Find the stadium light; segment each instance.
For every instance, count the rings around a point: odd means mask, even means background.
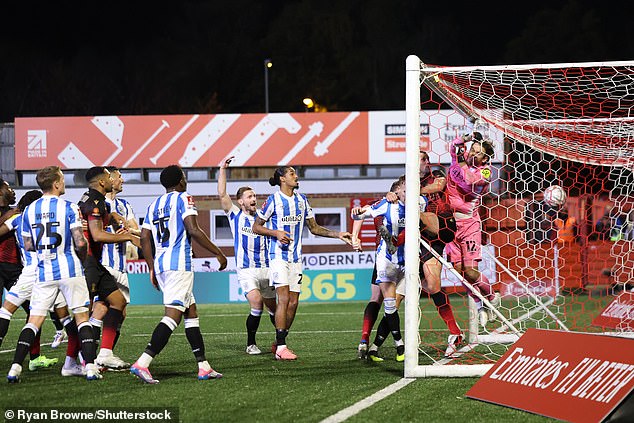
[[[269,112],[269,96],[268,79],[269,79],[268,75],[268,71],[273,65],[271,59],[265,59],[264,62],[264,72],[265,94],[265,113],[268,114]]]
[[[302,100],[302,101],[305,106],[306,113],[309,109],[310,109],[314,107],[315,105],[314,101],[311,98],[307,97]]]

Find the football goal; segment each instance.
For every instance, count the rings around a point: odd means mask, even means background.
[[[621,292],[632,288],[634,273],[634,61],[495,66],[468,66],[458,67],[427,65],[414,55],[406,60],[406,169],[407,187],[405,244],[407,296],[405,300],[405,377],[463,377],[483,375],[528,328],[627,334],[634,331],[634,325],[628,317],[613,327],[600,326],[592,321]],[[447,354],[448,332],[435,307],[420,288],[419,253],[430,247],[414,228],[419,228],[420,152],[427,152],[431,167],[449,174],[451,142],[457,137],[477,132],[492,142],[495,153],[490,160],[490,182],[481,199],[482,259],[479,263],[480,272],[486,276],[502,299],[494,305],[455,270],[446,256],[433,253],[442,264],[442,282],[465,337],[452,354]],[[488,309],[488,320],[482,321],[480,307]]]

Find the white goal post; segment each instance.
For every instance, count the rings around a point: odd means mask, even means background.
[[[602,329],[592,326],[592,316],[584,315],[585,301],[593,303],[588,309],[601,311],[598,299],[575,291],[597,283],[592,277],[591,265],[607,260],[612,285],[626,287],[634,278],[634,61],[495,66],[429,67],[413,54],[406,59],[406,161],[405,266],[406,288],[404,327],[405,355],[404,376],[408,378],[425,377],[477,377],[485,374],[501,354],[529,327],[597,332]],[[420,292],[419,250],[428,246],[419,237],[419,213],[421,128],[428,124],[432,127],[431,114],[440,112],[440,103],[448,104],[467,124],[462,128],[481,125],[499,134],[513,151],[507,150],[494,178],[498,184],[498,191],[492,194],[487,211],[503,213],[492,218],[491,239],[496,234],[498,243],[492,241],[493,250],[484,253],[494,263],[506,281],[498,281],[508,295],[495,324],[480,330],[472,299],[458,292],[462,316],[467,302],[470,308],[467,327],[467,345],[461,348],[457,357],[438,359],[438,336],[427,338],[421,323],[430,323],[429,331],[438,332],[430,311],[426,317],[421,311],[425,301],[412,294]],[[574,206],[581,223],[581,243],[578,256],[569,255],[572,247],[559,248],[557,239],[551,242],[529,237],[529,215],[521,213],[534,212],[533,205],[544,201],[540,196],[545,188],[554,184],[576,192],[564,207],[553,208],[549,218],[553,226],[561,210]],[[592,213],[604,213],[602,206],[617,216],[625,216],[613,243],[591,244],[596,233]],[[591,187],[586,172],[611,185],[609,199],[601,198]],[[420,122],[426,111],[421,109],[421,88],[423,84],[434,94],[424,102],[439,107],[429,114],[429,122]],[[512,182],[510,175],[517,174],[523,188],[506,189]],[[548,293],[535,294],[536,283],[544,283]],[[436,254],[442,264],[460,280],[461,276]],[[516,154],[517,167],[512,167],[507,160],[510,154]],[[464,359],[471,353],[480,354],[484,359]],[[501,167],[510,168],[513,173],[502,175]],[[494,345],[485,353],[481,353],[487,343]],[[511,234],[524,233],[523,238],[511,238]],[[487,300],[474,293],[485,305],[490,306]],[[466,289],[472,289],[468,283],[462,283]],[[437,149],[432,154],[444,154]],[[584,263],[574,262],[576,257]]]
[[[418,293],[420,288],[419,263],[419,211],[418,207],[420,188],[419,172],[420,168],[420,77],[421,63],[419,58],[415,56],[408,56],[406,63],[406,177],[407,182],[405,223],[407,230],[405,236],[405,259],[406,291]],[[461,365],[443,366],[419,364],[419,295],[407,295],[405,299],[405,353],[404,376],[408,378],[427,377],[467,377],[482,376],[491,368],[492,364]]]

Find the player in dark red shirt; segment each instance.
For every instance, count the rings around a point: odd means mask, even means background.
[[[0,292],[3,288],[8,291],[16,282],[22,270],[22,265],[18,245],[12,231],[0,237]],[[14,191],[7,182],[0,178],[0,225],[10,217],[19,212],[16,208],[10,206],[16,202],[16,196]]]
[[[102,166],[94,166],[86,172],[86,180],[89,184],[89,189],[83,195],[79,202],[79,207],[83,218],[87,223],[85,234],[88,244],[88,253],[84,263],[86,280],[92,303],[93,314],[98,307],[108,307],[102,321],[91,317],[90,321],[95,331],[95,339],[99,339],[101,329],[103,325],[103,337],[99,354],[95,361],[98,365],[113,369],[123,369],[131,366],[112,353],[116,337],[117,329],[123,320],[126,303],[125,298],[119,289],[115,279],[101,262],[103,243],[115,243],[131,241],[134,245],[140,246],[139,238],[129,233],[124,227],[125,219],[117,214],[111,212],[106,202],[105,194],[112,191],[112,181],[109,170]],[[111,224],[111,219],[123,226],[115,233],[108,232],[104,229]]]

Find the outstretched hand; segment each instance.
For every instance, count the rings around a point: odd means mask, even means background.
[[[343,241],[345,242],[349,245],[353,245],[352,242],[352,234],[348,232],[340,232],[338,238]]]

